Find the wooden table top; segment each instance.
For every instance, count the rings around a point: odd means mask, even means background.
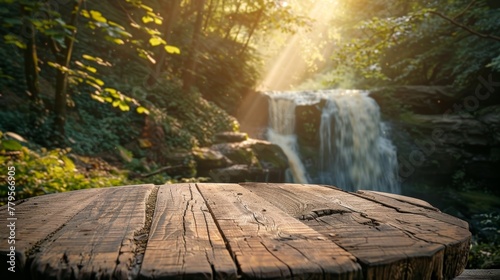
[[[466,222],[441,212],[424,201],[398,195],[369,191],[348,192],[332,187],[313,185],[250,183],[234,184],[191,184],[155,185],[142,185],[82,190],[41,196],[16,202],[14,219],[9,214],[6,206],[0,207],[0,220],[7,224],[0,227],[0,257],[2,279],[165,279],[169,278],[206,279],[264,278],[269,279],[295,278],[342,279],[452,279],[462,272],[466,264],[471,236]],[[8,271],[10,257],[11,246],[15,247],[15,273]],[[15,224],[14,239],[9,225]],[[12,238],[16,244],[8,244]]]

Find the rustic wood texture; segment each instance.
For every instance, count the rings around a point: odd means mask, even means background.
[[[237,184],[198,184],[200,190],[207,202],[210,210],[218,223],[220,229],[225,235],[233,255],[241,270],[243,277],[254,278],[289,278],[294,277],[312,279],[348,279],[357,278],[361,275],[359,266],[352,255],[328,240],[321,234],[285,213],[274,205]]]
[[[471,236],[467,223],[448,215],[441,213],[436,209],[428,205],[424,208],[415,205],[425,203],[414,199],[400,200],[374,192],[349,193],[335,188],[313,185],[279,184],[241,184],[246,188],[277,206],[290,215],[302,220],[307,225],[328,237],[332,241],[356,256],[363,267],[365,279],[450,279],[460,274],[464,268]]]
[[[18,237],[26,243],[33,246],[26,250],[27,246],[20,247],[20,254],[28,254],[28,267],[24,268],[24,277],[30,276],[35,279],[127,279],[129,268],[134,256],[134,247],[133,236],[135,231],[140,229],[144,225],[145,205],[145,200],[154,186],[149,185],[93,189],[47,196],[31,199],[19,205],[16,214],[20,223]],[[38,205],[45,210],[41,212],[32,206]],[[40,236],[39,230],[48,233],[44,236]],[[22,222],[25,216],[29,224]],[[23,217],[17,214],[22,211]]]
[[[90,203],[93,201],[95,196],[102,192],[102,189],[90,189],[75,191],[70,195],[66,193],[61,193],[31,198],[23,201],[16,201],[15,211],[16,235],[15,245],[18,262],[17,271],[22,272],[27,259],[27,253],[37,244],[58,230],[67,222]],[[0,229],[0,259],[2,262],[2,271],[5,271],[4,267],[5,263],[3,258],[9,251],[11,245],[7,243],[9,235],[7,226],[2,226]],[[5,221],[13,216],[8,215],[7,207],[3,206],[0,212],[0,220]]]
[[[196,279],[211,279],[215,278],[236,279],[238,274],[235,265],[220,233],[204,201],[195,185],[187,184],[183,185],[173,185],[161,186],[158,193],[156,207],[146,251],[140,273],[142,279],[161,279],[175,276]]]
[[[0,227],[0,259],[2,263],[1,279],[256,279],[453,279],[463,271],[467,258],[471,236],[466,222],[443,213],[424,201],[399,195],[371,191],[347,192],[333,187],[314,185],[244,183],[238,184],[180,184],[159,186],[145,185],[83,190],[32,198],[16,204],[16,277],[6,273],[5,261],[9,250],[7,226]],[[5,221],[9,218],[6,207],[1,207],[0,219]],[[154,212],[146,213],[147,199]]]

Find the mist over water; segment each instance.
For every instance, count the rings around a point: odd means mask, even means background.
[[[333,185],[349,191],[353,191],[361,189],[374,190],[395,193],[401,193],[397,178],[397,158],[396,149],[387,136],[385,125],[381,122],[379,106],[366,92],[354,90],[324,90],[322,91],[285,92],[269,92],[269,117],[268,140],[280,146],[288,157],[294,183],[313,183]],[[310,105],[321,106],[321,118],[318,134],[319,142],[317,149],[317,154],[311,167],[305,167],[301,155],[296,133],[296,107]]]

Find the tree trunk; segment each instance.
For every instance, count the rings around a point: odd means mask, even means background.
[[[68,74],[61,69],[58,69],[56,77],[56,87],[54,107],[54,113],[55,115],[52,139],[55,145],[60,147],[64,145],[66,116],[67,96],[67,82]],[[62,51],[62,53],[57,60],[57,62],[61,67],[69,68],[71,60],[75,38],[77,32],[76,23],[81,5],[84,0],[80,0],[74,4],[74,6],[69,24],[76,27],[70,35],[65,37],[65,47]]]
[[[224,37],[224,39],[227,39],[229,36],[233,27],[234,27],[235,21],[236,20],[232,19],[229,21],[231,22],[229,28],[228,28]],[[238,1],[236,7],[236,11],[235,9],[234,15],[237,15],[239,12],[242,2],[240,1]]]
[[[250,40],[258,26],[261,18],[264,11],[265,7],[262,7],[258,12],[258,14],[254,21],[252,26],[249,32],[245,43],[243,47],[240,52],[240,55],[244,54],[244,53],[248,47]]]
[[[208,27],[210,20],[212,16],[215,12],[217,8],[218,4],[218,1],[217,0],[210,0],[208,8],[208,12],[206,16],[205,21],[203,28],[203,30],[206,30]],[[215,4],[214,5],[214,1],[217,1]]]
[[[183,90],[186,94],[190,92],[194,79],[198,54],[199,42],[201,35],[202,26],[203,20],[203,11],[205,0],[197,0],[193,1],[193,5],[197,5],[197,15],[191,45],[189,51],[189,56],[184,68],[183,79]]]
[[[29,118],[29,125],[34,130],[41,125],[40,120],[44,111],[44,106],[43,101],[40,96],[39,87],[39,77],[38,60],[36,44],[35,28],[31,22],[26,22],[27,26],[29,29],[29,36],[27,39],[26,48],[24,51],[24,73],[30,100],[29,105],[30,109]],[[31,18],[31,13],[28,7],[21,6],[22,15],[28,18]]]
[[[168,3],[166,6],[161,8],[168,11],[168,12],[163,23],[162,28],[164,39],[169,45],[170,43],[171,35],[173,26],[175,21],[177,17],[181,2],[180,0],[170,0],[166,2]],[[164,65],[167,53],[162,49],[157,60],[156,66],[151,71],[147,81],[149,86],[155,87],[159,76],[164,68]]]

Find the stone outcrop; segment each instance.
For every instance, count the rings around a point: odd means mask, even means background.
[[[438,181],[449,181],[456,172],[460,170],[472,178],[486,185],[496,184],[500,178],[500,122],[500,105],[493,104],[488,100],[478,100],[477,104],[473,102],[474,93],[458,93],[448,87],[410,86],[389,89],[385,92],[381,90],[374,91],[371,95],[379,103],[387,121],[392,124],[392,135],[393,141],[397,147],[400,170],[403,179],[414,180],[425,178],[433,178]],[[398,111],[393,108],[406,106]]]
[[[406,107],[412,112],[419,114],[442,114],[452,107],[453,103],[459,98],[461,94],[455,91],[453,87],[449,86],[420,86],[402,86],[377,89],[370,91],[370,95],[386,113],[393,106],[397,106],[402,105]],[[396,100],[400,102],[393,102]]]
[[[197,172],[198,176],[210,177],[213,182],[243,182],[247,181],[260,182],[283,182],[285,178],[285,173],[288,166],[288,160],[280,147],[267,141],[248,138],[247,134],[239,133],[231,133],[226,132],[216,135],[217,143],[209,147],[199,148],[193,150],[193,155],[197,164]]]

